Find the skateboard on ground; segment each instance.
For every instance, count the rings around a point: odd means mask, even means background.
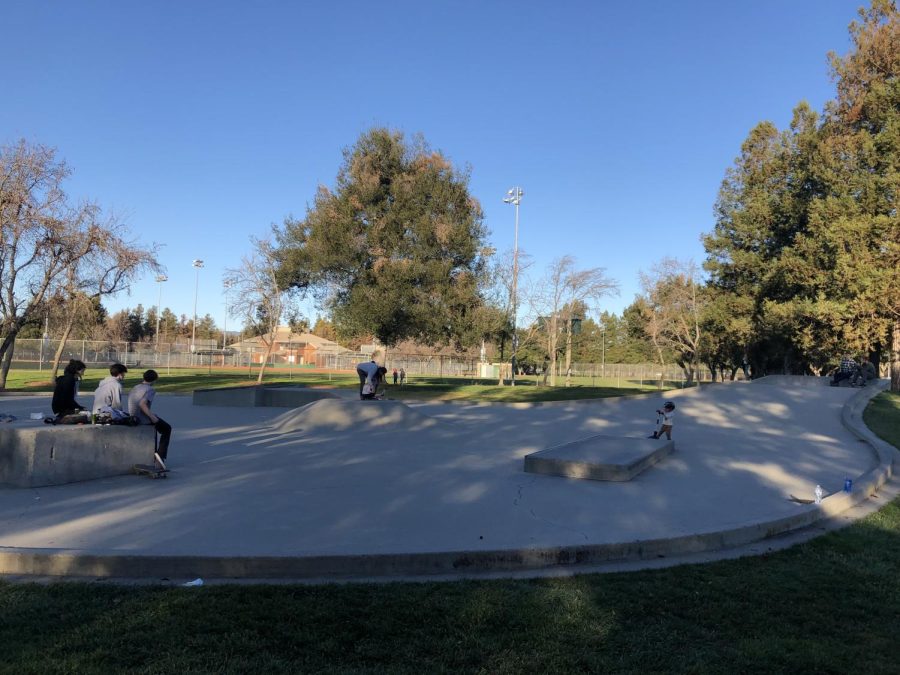
[[[135,464],[132,468],[134,472],[139,475],[144,475],[154,479],[167,477],[168,470],[164,462],[161,458],[158,453],[154,453],[154,459],[155,461],[153,465],[143,464]]]
[[[147,476],[154,479],[167,477],[168,470],[154,465],[142,464],[136,464],[131,468],[135,474]]]

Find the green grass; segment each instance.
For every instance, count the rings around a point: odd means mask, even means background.
[[[495,380],[443,377],[413,377],[403,386],[387,385],[387,398],[399,400],[439,400],[521,402],[554,401],[617,396],[658,390],[658,386],[629,380],[578,378],[574,387],[565,387],[560,379],[558,387],[538,386],[534,377],[520,379],[517,386],[498,386]],[[258,370],[211,368],[160,369],[156,389],[164,393],[190,393],[196,389],[251,385],[256,383]],[[266,369],[263,383],[316,387],[359,388],[356,374],[319,372],[306,369],[282,369]],[[47,371],[27,370],[11,370],[7,380],[6,392],[50,392],[53,388]],[[99,382],[108,374],[98,369],[88,369],[81,384],[81,390],[86,393],[94,392]],[[142,370],[132,369],[125,378],[126,390],[140,381]]]
[[[782,552],[744,559],[650,571],[536,580],[329,586],[208,586],[200,588],[118,587],[100,583],[0,584],[0,673],[208,672],[213,673],[325,672],[334,673],[541,673],[572,672],[897,673],[900,662],[900,499],[874,514],[849,527]],[[865,419],[875,431],[890,430],[885,439],[900,445],[900,396],[882,393],[868,408]]]

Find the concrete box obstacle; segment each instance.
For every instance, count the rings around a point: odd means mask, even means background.
[[[114,425],[62,425],[34,427],[5,427],[0,430],[0,485],[15,487],[39,487],[64,484],[118,475],[130,474],[133,464],[152,464],[155,446],[155,431],[152,425],[133,427]]]
[[[332,398],[336,398],[335,394],[328,391],[298,387],[278,387],[254,385],[246,386],[194,390],[192,396],[192,404],[196,406],[249,407],[299,407],[317,400]]]
[[[674,451],[674,441],[596,435],[527,455],[524,459],[524,472],[573,478],[608,481],[628,481]]]

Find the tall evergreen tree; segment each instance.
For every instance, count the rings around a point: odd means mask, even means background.
[[[827,247],[836,252],[829,299],[846,305],[844,337],[860,348],[877,352],[885,344],[890,346],[891,390],[900,392],[900,216],[897,205],[900,188],[900,14],[893,0],[873,0],[870,8],[860,10],[860,21],[849,26],[854,48],[845,56],[830,55],[833,74],[837,84],[837,98],[826,107],[825,140],[822,153],[827,189],[811,211],[822,224],[822,237]]]
[[[400,132],[377,128],[364,133],[345,154],[334,192],[322,186],[303,221],[288,220],[279,241],[282,281],[291,287],[316,292],[343,337],[371,333],[388,346],[407,338],[430,344],[463,342],[475,311],[482,303],[479,290],[485,263],[484,230],[480,205],[468,192],[468,174],[457,170],[442,154],[431,150],[423,140],[408,142]]]

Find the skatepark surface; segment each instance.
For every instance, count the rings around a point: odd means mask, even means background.
[[[580,562],[578,551],[608,547],[607,558],[664,555],[665,547],[615,550],[615,546],[639,542],[696,541],[722,533],[762,527],[756,539],[786,529],[766,527],[804,514],[813,523],[821,507],[790,500],[811,499],[817,483],[836,497],[848,477],[858,481],[884,463],[872,445],[848,429],[841,417],[852,398],[876,391],[826,387],[818,378],[779,378],[705,386],[658,395],[539,404],[459,404],[353,400],[348,392],[295,409],[191,406],[191,396],[157,396],[153,410],[174,426],[167,481],[126,475],[46,488],[0,489],[0,572],[116,576],[301,576],[418,574],[456,569],[511,569]],[[523,458],[527,454],[597,434],[642,438],[654,430],[657,409],[665,399],[676,402],[675,452],[628,482],[603,482],[524,473]],[[49,412],[49,397],[7,395],[0,399],[0,411],[27,419],[31,412]],[[730,544],[728,538],[706,540],[692,550],[706,550]]]

